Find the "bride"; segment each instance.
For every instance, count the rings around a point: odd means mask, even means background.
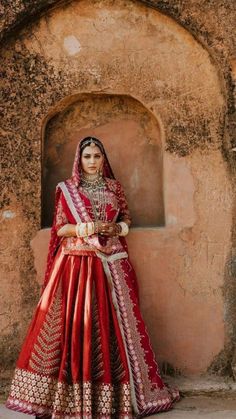
[[[170,409],[175,401],[179,399],[178,390],[169,388],[163,381],[151,347],[148,335],[139,309],[138,287],[134,270],[129,259],[125,237],[128,233],[131,221],[124,192],[121,185],[115,178],[102,143],[94,137],[86,137],[78,144],[71,178],[58,184],[56,191],[55,211],[43,290],[18,359],[7,404],[10,409],[44,418],[61,419],[72,418],[125,418],[142,417]]]

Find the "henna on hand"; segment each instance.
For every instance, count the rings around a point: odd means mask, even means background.
[[[113,236],[119,235],[120,231],[121,233],[121,229],[120,225],[112,222],[101,222],[99,230],[99,232],[101,235],[110,236],[112,237]]]

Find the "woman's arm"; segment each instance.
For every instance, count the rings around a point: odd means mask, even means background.
[[[65,224],[57,231],[57,235],[60,237],[75,237],[76,235],[76,229],[75,231],[76,225],[72,224]]]
[[[56,232],[58,237],[67,237],[76,236],[75,229],[75,225],[71,224],[68,223],[68,220],[66,215],[66,211],[63,206],[63,204],[65,205],[64,199],[62,193],[61,193],[57,206],[55,217],[55,226]]]
[[[131,224],[131,217],[125,193],[123,188],[119,181],[118,183],[117,181],[117,195],[119,208],[120,210],[117,222],[125,222],[128,226],[128,228]]]

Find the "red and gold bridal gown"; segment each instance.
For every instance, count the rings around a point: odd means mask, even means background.
[[[10,409],[44,418],[49,417],[55,419],[125,418],[142,417],[170,409],[179,396],[178,391],[167,387],[162,380],[139,308],[138,291],[135,273],[129,259],[126,242],[123,237],[108,237],[93,235],[85,239],[79,238],[59,238],[55,232],[66,223],[88,222],[94,220],[93,207],[88,192],[79,181],[79,174],[74,170],[73,177],[57,186],[56,206],[49,250],[48,264],[44,288],[18,359],[7,404]],[[118,181],[108,177],[104,177],[105,202],[102,203],[106,221],[119,221],[130,218],[123,189]]]

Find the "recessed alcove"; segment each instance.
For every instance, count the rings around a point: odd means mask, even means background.
[[[65,105],[60,108],[47,122],[44,133],[42,192],[42,227],[51,226],[52,220],[55,188],[57,183],[70,177],[76,148],[78,141],[85,136],[93,135],[102,140],[105,146],[108,157],[116,177],[122,184],[125,190],[132,218],[132,225],[137,227],[160,226],[165,225],[163,194],[163,170],[161,132],[159,122],[151,112],[142,104],[132,97],[124,95],[109,95],[83,94],[76,97],[68,98]]]

